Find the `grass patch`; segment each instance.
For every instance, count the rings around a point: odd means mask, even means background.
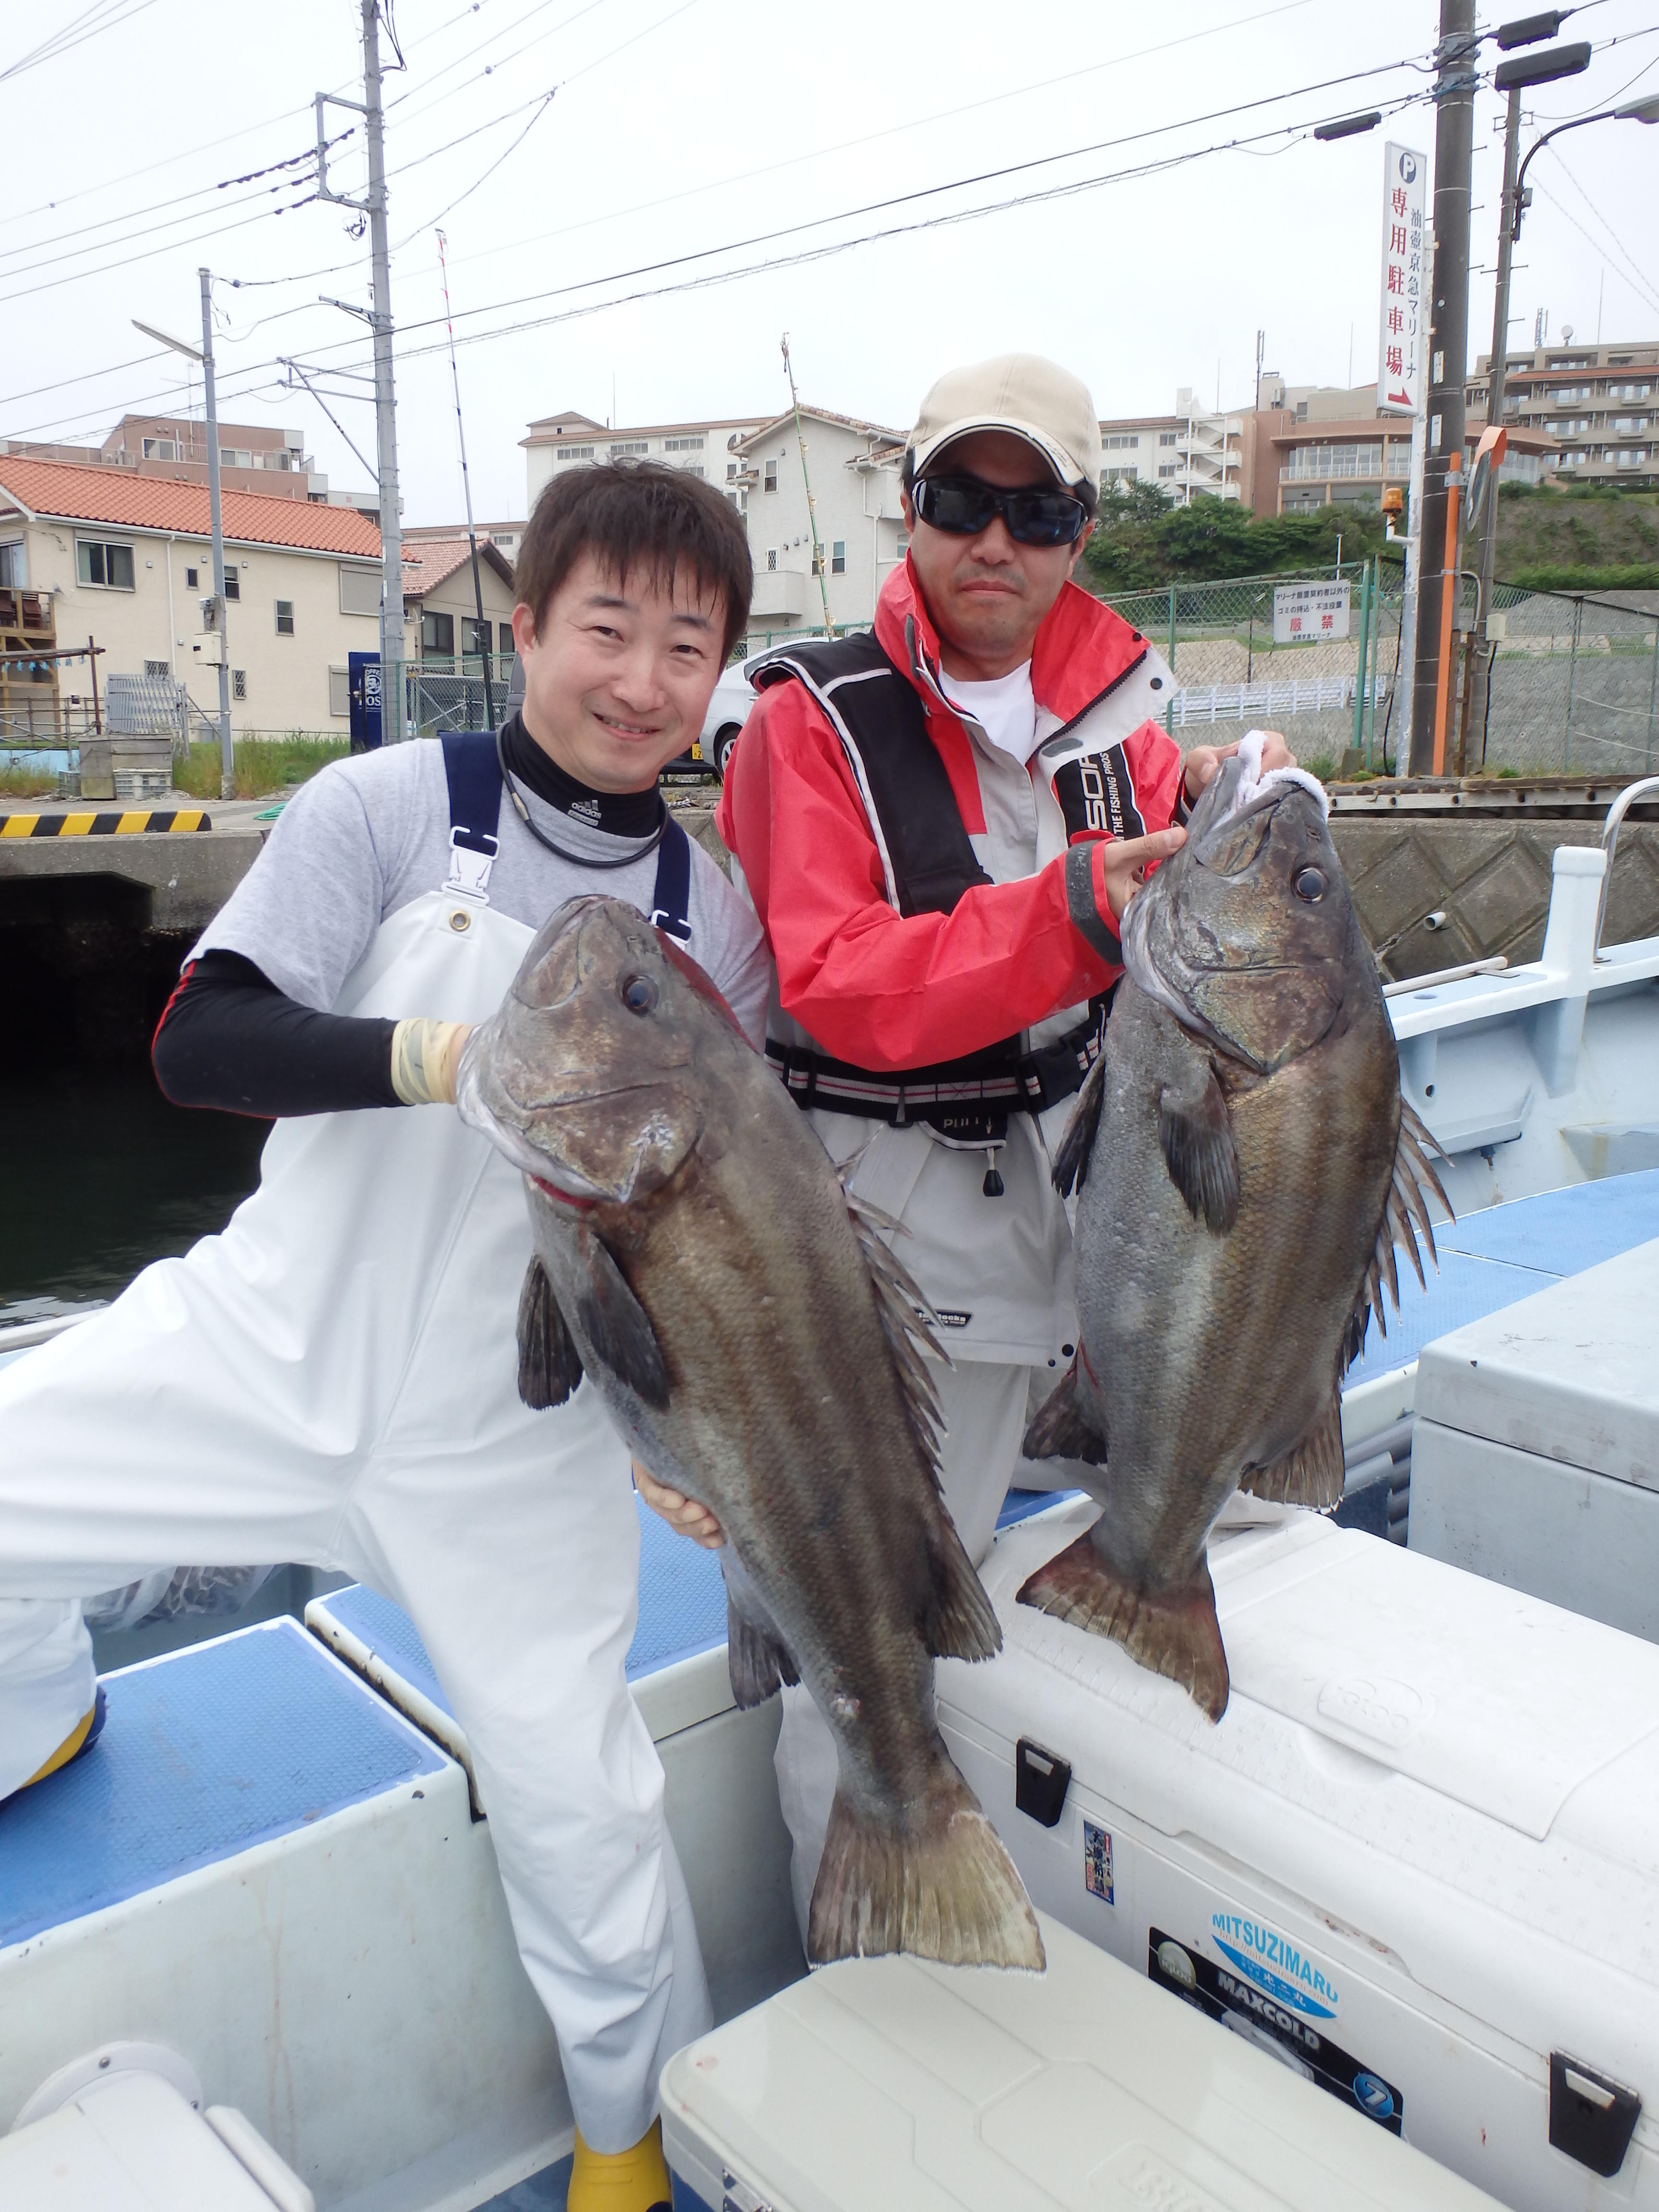
[[[9,763],[0,767],[0,799],[29,799],[58,796],[58,772],[20,766]]]
[[[1299,765],[1322,783],[1329,783],[1337,775],[1337,763],[1330,757],[1323,755],[1311,758],[1300,760]]]
[[[348,757],[349,747],[348,738],[295,736],[286,738],[240,739],[234,744],[234,796],[239,799],[264,797],[303,782],[332,762]],[[174,760],[175,787],[193,797],[210,800],[220,797],[221,761],[218,746],[199,739],[191,743],[186,760]]]
[[[1659,590],[1659,565],[1642,563],[1596,567],[1551,563],[1508,569],[1502,580],[1504,583],[1534,592],[1595,592],[1611,591]]]

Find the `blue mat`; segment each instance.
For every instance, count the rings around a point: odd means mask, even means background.
[[[293,1621],[283,1619],[105,1679],[108,1720],[100,1739],[83,1758],[0,1806],[0,1947],[85,1916],[443,1769],[447,1761],[376,1696],[366,1691]]]

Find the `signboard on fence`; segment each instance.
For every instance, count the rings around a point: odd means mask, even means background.
[[[353,652],[349,653],[349,690],[350,749],[354,753],[379,748],[382,741],[381,675],[379,653]]]
[[[1419,325],[1425,311],[1429,271],[1429,242],[1425,214],[1427,161],[1425,155],[1391,142],[1385,149],[1377,390],[1377,409],[1382,413],[1414,414],[1419,405],[1422,369]]]
[[[1346,580],[1286,584],[1273,587],[1273,641],[1276,645],[1344,638],[1349,635],[1350,585]]]

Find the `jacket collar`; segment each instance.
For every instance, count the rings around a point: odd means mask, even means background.
[[[1147,656],[1146,640],[1102,601],[1068,580],[1037,633],[1033,652],[1032,680],[1036,705],[1055,717],[1062,729],[1074,721]],[[907,553],[904,563],[891,573],[879,594],[874,633],[886,655],[930,703],[940,696],[939,640]]]

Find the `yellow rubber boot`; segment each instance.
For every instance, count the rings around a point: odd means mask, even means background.
[[[95,1705],[46,1760],[21,1787],[31,1787],[66,1765],[79,1754],[88,1741],[97,1714]]]
[[[672,2203],[672,2185],[662,2148],[659,2122],[653,2122],[647,2134],[630,2149],[610,2155],[594,2151],[576,2133],[573,2169],[567,2197],[568,2212],[652,2212]]]

